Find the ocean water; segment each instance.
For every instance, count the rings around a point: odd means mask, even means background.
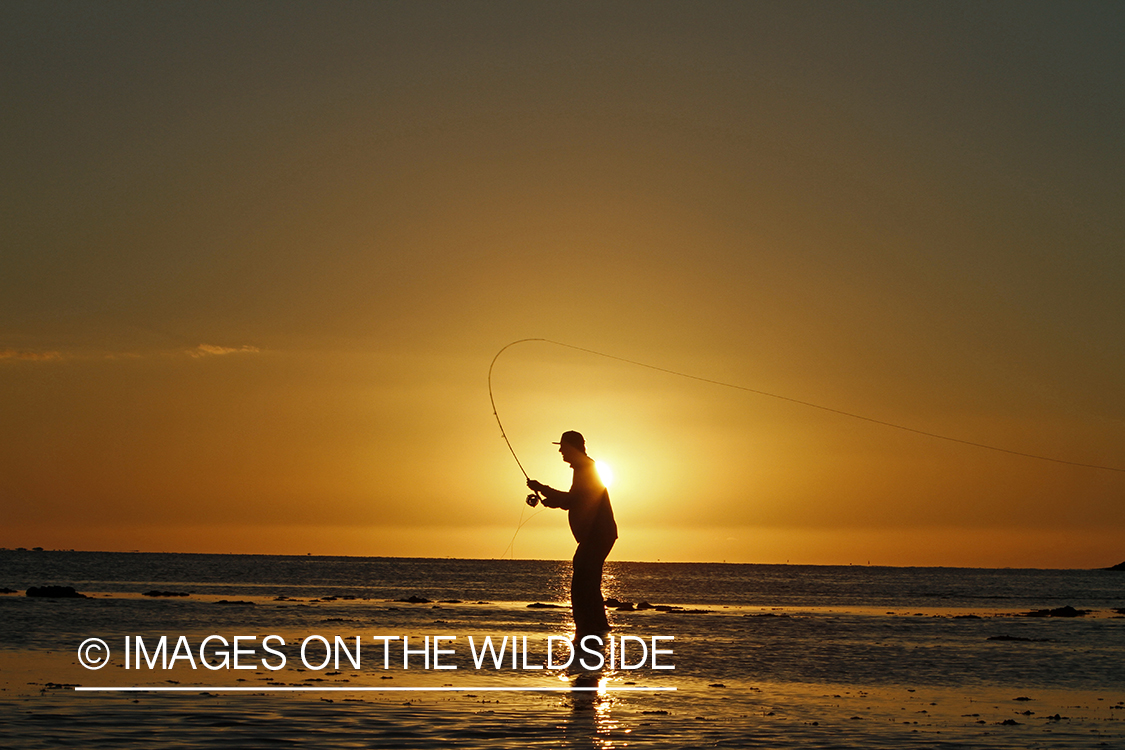
[[[1125,574],[1111,571],[848,567],[608,562],[605,595],[660,608],[611,612],[614,637],[629,636],[627,662],[556,669],[545,668],[547,637],[569,635],[569,562],[545,561],[0,551],[0,586],[20,592],[0,596],[0,662],[8,673],[0,701],[0,745],[15,747],[250,747],[281,744],[324,747],[869,747],[1125,747]],[[127,638],[140,638],[153,656],[163,635],[169,656],[181,636],[191,653],[167,669],[123,664]],[[249,669],[208,669],[200,645],[210,635],[247,644]],[[112,653],[104,669],[86,670],[78,662],[79,645],[100,637]],[[27,587],[73,585],[86,599],[44,599],[23,596]],[[478,665],[474,653],[485,637],[518,650]],[[338,635],[346,649],[362,642],[362,659],[325,664]],[[424,667],[426,638],[443,638],[442,670]],[[1089,611],[1082,617],[1027,617],[1028,612],[1066,607]],[[176,688],[179,692],[75,691],[75,687]],[[261,643],[274,634],[277,655],[269,669]],[[416,650],[405,664],[398,636]],[[668,653],[652,661],[653,637]],[[302,662],[300,644],[311,636],[309,657]],[[187,596],[145,597],[153,589]],[[618,641],[600,657],[616,658]]]

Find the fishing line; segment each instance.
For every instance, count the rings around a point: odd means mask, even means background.
[[[515,539],[522,527],[528,523],[534,517],[544,512],[547,509],[544,507],[539,509],[525,520],[523,516],[525,509],[521,508],[520,521],[517,526],[508,545],[502,553],[499,559],[503,559],[510,551],[514,560],[514,543]]]
[[[497,412],[492,392],[491,375],[496,361],[505,350],[518,344],[530,342],[542,342],[641,367],[676,376],[751,393],[808,407],[859,420],[927,437],[1031,459],[1090,469],[1125,473],[1125,468],[1085,463],[1023,452],[923,430],[782,395],[686,373],[585,348],[545,338],[527,338],[514,341],[501,348],[494,357],[489,369],[488,379],[490,400],[503,438],[525,477],[529,478],[518,458],[505,432]],[[527,502],[531,504],[531,495]]]

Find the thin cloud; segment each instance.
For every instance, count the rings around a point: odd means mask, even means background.
[[[0,360],[8,359],[26,361],[41,361],[58,360],[62,358],[62,354],[57,351],[43,351],[39,352],[23,350],[6,349],[0,351]]]
[[[257,347],[246,345],[239,347],[228,347],[206,344],[201,344],[195,349],[189,350],[188,354],[193,357],[199,357],[225,355],[239,353],[257,353],[261,350]]]

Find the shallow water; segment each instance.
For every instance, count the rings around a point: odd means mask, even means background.
[[[0,738],[10,747],[164,747],[313,745],[326,748],[455,746],[462,747],[1083,747],[1125,746],[1125,620],[1114,610],[1125,606],[1125,576],[1105,571],[1033,571],[627,563],[610,564],[607,595],[679,607],[683,610],[612,612],[615,636],[671,637],[673,669],[600,670],[602,693],[483,692],[483,687],[555,687],[572,685],[578,674],[530,668],[543,663],[546,637],[568,632],[567,609],[529,609],[528,602],[564,602],[569,565],[550,561],[488,561],[147,554],[0,552],[0,586],[72,585],[92,598],[69,600],[0,596],[0,661],[6,682],[0,696]],[[211,634],[285,638],[286,667],[212,671],[181,660],[173,669],[124,669],[122,654],[125,636],[140,636],[151,649],[162,634],[172,647],[182,634],[194,649]],[[439,671],[384,660],[373,636],[446,637],[445,663],[459,669]],[[311,634],[364,643],[361,667],[302,667],[298,644]],[[529,638],[528,668],[475,668],[467,642],[484,636]],[[235,694],[80,692],[56,685],[253,687]],[[77,645],[90,636],[104,639],[113,653],[109,668],[93,672],[77,665]],[[1094,611],[1081,618],[1025,617],[1023,612],[1067,605]],[[279,687],[377,688],[366,692],[269,693]],[[389,687],[459,687],[460,692],[383,692]],[[189,593],[188,597],[148,598],[140,594],[153,589]],[[624,687],[676,687],[675,692],[615,692]],[[434,601],[413,604],[394,600],[414,595]]]
[[[53,582],[72,585],[84,592],[134,593],[175,585],[177,589],[199,594],[318,596],[358,595],[373,598],[394,598],[412,593],[432,599],[484,599],[496,601],[566,600],[569,581],[569,562],[525,560],[480,560],[148,553],[60,552],[20,552],[0,550],[0,586],[19,589]],[[676,604],[811,607],[850,607],[1042,608],[1068,605],[1083,608],[1125,607],[1125,576],[1113,571],[719,564],[715,563],[638,563],[607,561],[605,595],[619,598]]]
[[[934,748],[1066,748],[1119,747],[1124,736],[1109,704],[1087,697],[1064,706],[1061,719],[1025,715],[1027,705],[1052,709],[1074,696],[1035,695],[1034,703],[1015,703],[1010,695],[967,696],[958,691],[889,691],[854,689],[833,693],[816,686],[766,684],[752,689],[687,687],[678,694],[639,698],[594,698],[515,694],[497,698],[463,695],[407,699],[380,697],[319,698],[315,697],[158,695],[81,697],[61,692],[5,702],[0,726],[7,746],[26,748],[83,747],[326,747],[330,748],[517,747],[667,748],[671,747]]]

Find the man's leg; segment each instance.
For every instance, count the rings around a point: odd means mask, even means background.
[[[609,630],[601,587],[604,562],[614,544],[615,539],[601,540],[596,539],[580,543],[573,558],[573,566],[571,596],[573,614],[577,637],[594,633],[601,633]]]

